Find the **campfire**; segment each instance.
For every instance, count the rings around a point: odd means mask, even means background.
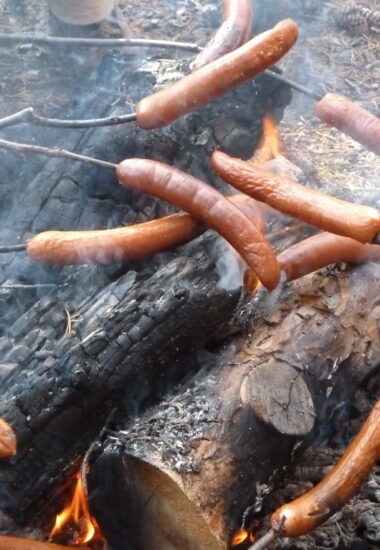
[[[369,1],[355,8],[332,1],[313,8],[306,2],[268,2],[245,0],[201,3],[190,0],[151,3],[107,0],[51,1],[5,5],[0,40],[6,45],[0,59],[6,69],[0,101],[1,209],[2,236],[0,244],[0,353],[0,550],[61,550],[73,547],[97,550],[257,550],[265,548],[372,548],[379,542],[378,513],[380,430],[378,263],[380,256],[380,221],[377,182],[380,131],[371,79],[366,80],[380,48],[376,10]],[[335,83],[323,71],[323,54],[334,66]],[[348,50],[355,80],[343,72]],[[354,15],[365,19],[366,29],[352,23]],[[367,67],[354,57],[362,46]],[[374,58],[360,41],[370,41]],[[358,83],[368,83],[366,96]]]

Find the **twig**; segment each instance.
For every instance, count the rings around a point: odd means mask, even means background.
[[[309,97],[318,101],[322,99],[322,95],[299,84],[287,78],[280,73],[275,72],[270,69],[265,70],[265,74],[281,82],[286,84],[290,87],[300,92]]]
[[[0,253],[8,253],[12,252],[25,251],[27,247],[27,245],[25,244],[18,244],[18,245],[0,246]]]
[[[250,546],[248,550],[264,550],[273,542],[278,538],[281,537],[282,530],[285,520],[285,516],[283,516],[277,525],[273,527],[261,538],[251,546]]]
[[[9,284],[5,283],[5,284],[0,285],[0,289],[6,289],[27,290],[39,288],[53,288],[57,287],[57,284],[53,283],[47,283],[25,284]]]
[[[69,158],[78,161],[93,164],[104,167],[116,169],[117,165],[113,163],[92,157],[78,154],[64,149],[56,148],[50,148],[46,147],[16,142],[0,139],[0,148],[5,148],[17,150],[26,153],[34,153],[54,157]]]
[[[131,39],[125,38],[107,39],[67,37],[53,37],[40,35],[20,34],[14,34],[0,33],[0,42],[11,43],[18,43],[20,42],[54,46],[63,45],[69,45],[85,47],[93,46],[109,48],[112,47],[151,47],[149,48],[180,49],[195,52],[199,52],[202,48],[195,43],[180,42],[174,41],[146,39]]]
[[[27,122],[42,126],[69,128],[87,128],[107,126],[122,124],[137,120],[136,119],[136,113],[131,113],[118,116],[114,116],[102,118],[79,120],[75,119],[69,120],[43,117],[34,113],[33,107],[28,107],[20,111],[4,118],[0,119],[0,128],[20,123]]]

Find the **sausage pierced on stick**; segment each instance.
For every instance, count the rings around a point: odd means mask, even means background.
[[[220,57],[225,54],[234,50],[246,42],[250,37],[253,17],[251,0],[222,0],[223,22],[213,37],[191,64],[191,69],[195,70]]]
[[[117,175],[121,183],[136,191],[151,194],[169,202],[187,211],[193,216],[217,231],[238,251],[266,288],[272,289],[277,286],[280,276],[279,266],[275,254],[267,241],[251,221],[235,206],[213,188],[191,176],[177,169],[159,162],[145,159],[129,159],[124,161],[117,166]]]
[[[214,151],[211,161],[214,169],[223,179],[241,191],[258,200],[266,203],[285,214],[298,218],[314,226],[327,231],[352,238],[363,243],[372,242],[376,235],[380,230],[380,220],[379,213],[372,207],[351,203],[322,193],[299,184],[286,177],[271,173],[240,159],[230,157],[219,151]]]
[[[202,106],[239,85],[256,76],[275,63],[284,56],[296,41],[298,34],[298,28],[295,22],[289,18],[277,24],[274,28],[259,35],[239,48],[191,73],[172,85],[141,100],[136,107],[137,124],[142,128],[149,129],[158,128],[169,124],[178,118]]]
[[[148,222],[126,227],[104,230],[82,231],[45,231],[30,239],[27,244],[27,253],[34,259],[42,262],[62,265],[90,263],[108,263],[136,259],[167,250],[185,243],[195,238],[204,232],[208,228],[186,213],[181,213]],[[227,198],[234,204],[262,231],[264,225],[257,202],[242,194],[238,194]]]
[[[0,458],[12,456],[12,455],[16,454],[17,444],[16,436],[13,430],[9,424],[4,420],[0,418]]]
[[[380,156],[380,119],[344,96],[333,93],[329,93],[314,105],[314,111],[320,120],[337,128],[357,141],[365,147]]]
[[[327,232],[323,232],[303,240],[286,249],[277,257],[282,270],[286,273],[287,281],[293,280],[337,262],[358,263],[363,263],[367,261],[380,261],[380,245],[363,244],[353,239],[332,234]]]
[[[310,532],[339,510],[359,489],[361,485],[372,469],[380,455],[380,399],[375,405],[368,418],[362,426],[359,432],[338,462],[319,484],[302,496],[290,503],[286,504],[275,511],[270,520],[274,528],[284,517],[281,535],[289,537],[296,537]]]

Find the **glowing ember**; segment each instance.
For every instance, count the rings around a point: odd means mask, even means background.
[[[241,529],[235,533],[232,539],[231,545],[234,546],[240,545],[241,544],[248,539],[249,535],[249,532],[245,529]]]
[[[100,538],[100,530],[95,519],[90,516],[86,495],[83,488],[82,477],[78,474],[76,483],[72,499],[68,506],[65,507],[61,513],[57,515],[55,524],[50,534],[50,539],[55,538],[58,534],[62,534],[64,527],[69,525],[76,526],[80,534],[78,538],[75,542],[76,545],[87,543],[93,539],[96,533]]]
[[[279,156],[281,152],[280,140],[277,128],[273,119],[270,115],[266,114],[263,119],[263,132],[257,147],[250,161],[255,164],[264,164],[273,158]]]

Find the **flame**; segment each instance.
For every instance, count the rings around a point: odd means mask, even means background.
[[[71,501],[56,518],[55,524],[50,534],[50,539],[51,539],[62,533],[63,529],[67,524],[76,525],[80,533],[79,537],[74,543],[78,545],[87,543],[93,539],[96,533],[100,536],[100,530],[95,519],[90,516],[86,494],[83,488],[83,484],[81,475],[77,473],[77,479],[73,495]]]
[[[250,161],[255,164],[264,164],[274,157],[278,157],[281,153],[281,145],[278,130],[272,117],[267,113],[263,118],[263,132],[257,147]]]
[[[240,545],[241,544],[248,539],[249,535],[249,532],[245,529],[239,529],[234,535],[232,539],[231,545],[234,546]]]

